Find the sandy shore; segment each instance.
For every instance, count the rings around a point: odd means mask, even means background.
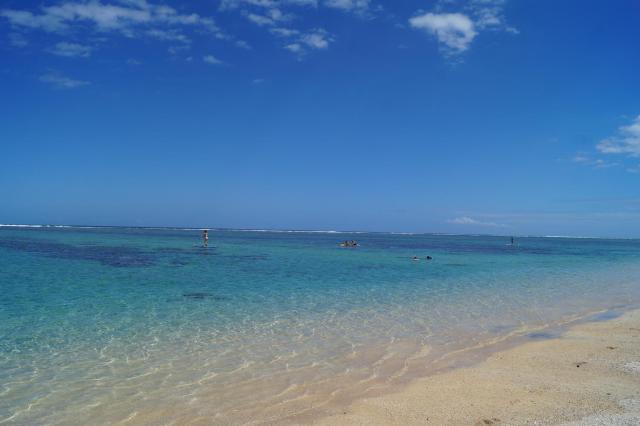
[[[640,309],[608,321],[586,323],[575,325],[560,337],[533,341],[493,354],[483,361],[470,367],[455,369],[417,380],[394,393],[360,400],[338,412],[309,422],[318,425],[574,425],[640,425]]]

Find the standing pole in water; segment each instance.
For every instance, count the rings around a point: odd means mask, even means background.
[[[514,245],[514,238],[512,235],[511,240],[511,245]]]
[[[203,237],[203,245],[204,247],[208,247],[208,241],[209,239],[208,234],[208,230],[203,230],[202,239]]]

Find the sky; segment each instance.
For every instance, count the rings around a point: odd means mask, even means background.
[[[0,4],[0,223],[160,226],[548,235],[640,237],[640,3],[634,0],[612,2],[492,0],[387,1],[383,0],[3,0]]]

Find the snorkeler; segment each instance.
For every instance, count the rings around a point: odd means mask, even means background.
[[[208,242],[209,238],[208,234],[208,230],[203,230],[202,239],[203,237],[203,243],[204,247],[208,247]]]

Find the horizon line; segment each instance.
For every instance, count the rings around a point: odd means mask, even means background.
[[[616,237],[594,236],[550,235],[525,235],[511,234],[465,233],[427,232],[376,231],[348,230],[322,230],[300,229],[282,229],[276,228],[272,229],[248,228],[203,227],[165,226],[145,226],[123,225],[86,225],[64,224],[6,224],[0,223],[0,228],[56,228],[63,229],[67,228],[86,229],[115,228],[133,229],[198,231],[205,230],[236,232],[261,232],[284,233],[313,233],[336,234],[372,234],[405,235],[409,236],[416,235],[451,236],[488,237],[540,238],[573,239],[598,239],[621,240],[638,240],[640,237]]]

